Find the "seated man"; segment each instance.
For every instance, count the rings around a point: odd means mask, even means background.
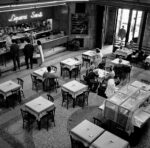
[[[107,82],[107,85],[105,93],[107,97],[108,98],[112,97],[114,94],[118,89],[115,84],[115,81],[112,75],[110,75]]]
[[[86,78],[87,83],[91,91],[95,92],[96,91],[99,84],[97,80],[98,76],[98,74],[96,72],[98,71],[94,72],[93,69],[90,69],[88,74]]]
[[[43,77],[43,78],[47,79],[45,78],[58,78],[58,76],[54,73],[51,72],[51,67],[49,65],[47,68],[47,72],[44,72]]]
[[[51,72],[51,67],[49,66],[48,65],[47,70],[49,72],[44,72],[43,76],[44,80],[43,85],[44,85],[44,89],[48,88],[49,86],[48,78],[49,79],[51,79],[51,85],[56,85],[58,88],[59,84],[57,80],[58,76],[54,73]]]

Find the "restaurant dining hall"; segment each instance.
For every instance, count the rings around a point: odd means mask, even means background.
[[[150,23],[150,0],[55,0],[2,0],[0,2],[0,148],[103,148],[150,148],[150,45],[150,31],[149,27]]]

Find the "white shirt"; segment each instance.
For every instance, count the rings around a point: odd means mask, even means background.
[[[113,94],[119,89],[117,88],[116,88],[114,79],[109,79],[107,83],[107,87],[105,93],[108,98],[111,98],[109,97],[113,96]]]
[[[98,67],[98,65],[102,62],[103,54],[100,52],[99,54],[98,52],[95,60],[95,66]]]

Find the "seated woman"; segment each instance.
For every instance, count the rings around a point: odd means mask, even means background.
[[[110,75],[107,82],[107,85],[105,93],[107,97],[108,98],[112,97],[114,94],[118,89],[115,84],[115,81],[113,76],[111,75]]]

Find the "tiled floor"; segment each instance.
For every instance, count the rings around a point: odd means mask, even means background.
[[[70,106],[68,110],[67,110],[65,106],[61,107],[61,97],[60,88],[59,88],[57,94],[56,92],[52,92],[52,96],[54,96],[55,100],[54,102],[56,106],[56,127],[51,126],[48,131],[44,128],[42,128],[39,132],[36,125],[32,128],[34,129],[29,132],[28,132],[22,128],[22,119],[20,113],[20,107],[24,106],[22,105],[18,105],[13,109],[7,109],[1,108],[0,115],[0,148],[6,148],[13,147],[24,148],[22,147],[29,148],[65,148],[70,148],[70,143],[69,134],[67,130],[67,124],[68,120],[72,113],[82,108],[78,107],[73,108]],[[16,81],[16,78],[19,77],[23,79],[25,83],[24,84],[24,88],[25,98],[23,98],[23,102],[26,102],[34,98],[39,95],[46,97],[46,93],[45,93],[41,91],[37,92],[31,89],[31,80],[30,75],[34,70],[40,68],[36,65],[34,65],[34,69],[30,70],[26,70],[24,65],[22,68],[21,66],[21,70],[15,72],[11,71],[4,73],[0,79],[0,83],[10,79]],[[85,51],[76,51],[78,52],[65,51],[46,58],[45,61],[44,66],[52,65],[56,65],[58,68],[58,75],[60,71],[59,66],[60,61],[69,57],[73,57],[77,56],[80,60],[81,58],[81,53]],[[131,76],[133,81],[133,79],[136,79],[145,78],[149,79],[150,72],[136,67],[133,67]],[[89,102],[89,106],[97,106],[101,104],[104,99],[104,98],[98,96],[94,93],[90,93]],[[145,148],[149,148],[149,133],[148,133],[146,138],[144,137],[145,140],[141,139],[142,143],[134,147],[135,148],[142,148],[144,143]],[[105,46],[103,50],[102,49],[103,54],[106,54],[111,53],[112,47],[110,46]],[[65,78],[65,79],[60,78],[60,84],[64,84],[66,82],[71,80]],[[85,68],[82,68],[82,71],[85,71]]]

